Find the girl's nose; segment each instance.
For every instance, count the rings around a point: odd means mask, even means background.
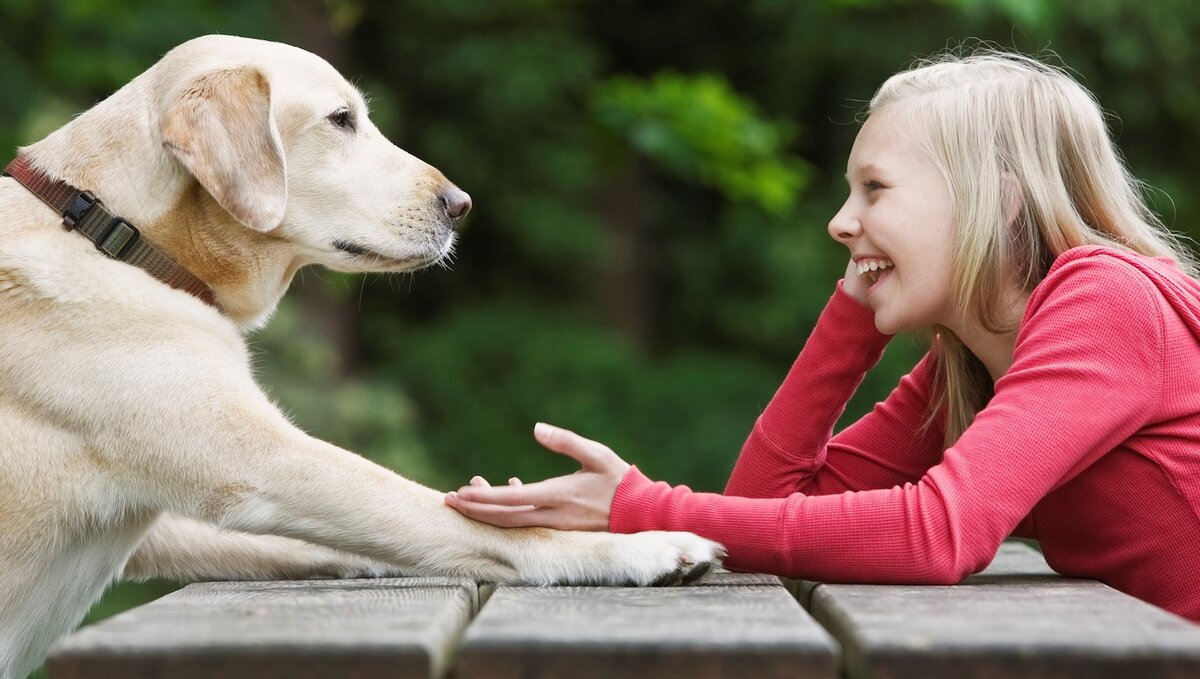
[[[835,240],[842,243],[847,243],[860,235],[862,231],[861,224],[857,218],[849,212],[849,200],[831,220],[828,225],[828,233]]]

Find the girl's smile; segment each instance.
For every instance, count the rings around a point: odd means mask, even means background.
[[[885,258],[864,258],[856,261],[858,269],[858,274],[861,276],[865,275],[873,281],[878,277],[879,273],[889,268],[894,267],[894,263],[890,260]]]

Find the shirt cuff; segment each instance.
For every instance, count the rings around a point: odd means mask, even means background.
[[[655,514],[648,506],[653,499],[646,493],[656,485],[667,486],[665,483],[656,484],[641,473],[637,466],[631,466],[622,479],[615,493],[610,512],[609,531],[615,533],[633,533],[655,529],[648,518]]]

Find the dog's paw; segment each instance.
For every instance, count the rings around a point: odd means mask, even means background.
[[[679,532],[645,532],[627,535],[603,533],[559,533],[561,541],[551,545],[541,558],[527,558],[518,571],[517,581],[528,584],[547,585],[661,586],[690,583],[721,564],[726,554],[721,545],[689,533]]]
[[[715,567],[719,568],[727,554],[720,544],[689,533],[679,532],[646,532],[616,537],[625,538],[619,546],[617,560],[626,562],[620,565],[625,572],[616,574],[613,584],[632,586],[667,586],[685,584],[695,581]]]

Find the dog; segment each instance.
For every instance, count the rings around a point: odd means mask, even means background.
[[[438,171],[392,144],[370,122],[362,95],[320,57],[283,44],[227,36],[196,37],[174,49],[146,72],[38,143],[19,150],[27,171],[89,194],[65,209],[68,227],[107,210],[113,231],[84,238],[82,228],[64,228],[64,218],[28,189],[17,173],[0,179],[0,677],[23,676],[39,663],[54,639],[78,625],[89,606],[118,578],[247,579],[443,574],[504,583],[645,585],[677,582],[695,577],[723,558],[721,546],[688,533],[656,532],[625,535],[492,527],[469,520],[444,505],[442,495],[337,446],[307,436],[280,413],[255,382],[242,333],[265,324],[299,268],[314,263],[345,272],[409,272],[445,260],[455,244],[454,224],[472,207],[468,196]],[[134,242],[156,250],[186,285],[121,259]]]

